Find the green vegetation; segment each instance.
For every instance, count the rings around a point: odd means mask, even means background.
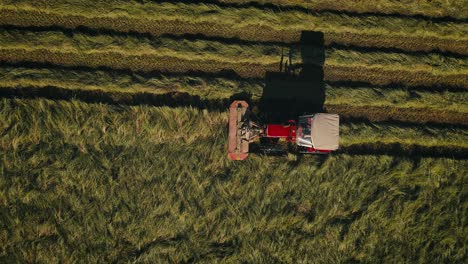
[[[383,261],[460,262],[464,257],[463,241],[468,234],[463,230],[466,191],[463,187],[467,164],[466,160],[379,156],[369,156],[338,154],[327,158],[311,157],[300,160],[259,156],[252,156],[244,163],[229,162],[225,156],[226,114],[183,108],[128,107],[41,100],[2,100],[0,104],[0,131],[1,135],[0,186],[2,262],[68,261],[104,262],[151,261],[212,261],[291,262],[303,261],[332,262],[359,261],[368,262]],[[436,130],[415,128],[415,136],[437,134]],[[383,131],[385,127],[363,127],[364,131],[377,129]],[[354,134],[362,130],[350,127]]]
[[[156,35],[167,34],[200,34],[257,41],[277,41],[292,42],[299,41],[301,32],[306,29],[325,32],[325,40],[327,44],[335,43],[368,47],[383,47],[419,51],[443,50],[466,55],[467,35],[467,24],[462,22],[434,22],[410,18],[385,17],[375,16],[356,17],[342,14],[324,13],[314,15],[296,11],[279,12],[267,11],[254,8],[222,8],[216,5],[148,2],[141,3],[120,1],[93,2],[92,4],[84,1],[34,1],[27,0],[23,1],[4,1],[1,8],[3,15],[0,19],[0,24],[8,24],[22,26],[59,26],[72,29],[81,26],[98,29],[103,28],[124,32],[134,31]]]

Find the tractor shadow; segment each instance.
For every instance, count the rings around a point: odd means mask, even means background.
[[[299,43],[291,46],[287,54],[282,55],[278,72],[267,72],[265,79],[265,86],[258,105],[259,109],[259,115],[267,122],[278,122],[282,123],[288,120],[296,119],[300,115],[319,112],[323,112],[323,108],[325,99],[324,73],[323,68],[325,57],[324,36],[322,32],[307,31],[303,31]]]

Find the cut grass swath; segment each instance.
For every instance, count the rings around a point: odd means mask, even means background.
[[[104,92],[136,93],[140,92],[157,94],[171,92],[185,92],[193,95],[197,95],[205,99],[217,99],[228,98],[234,94],[246,93],[252,95],[256,100],[261,97],[265,84],[263,80],[242,80],[219,77],[180,75],[166,75],[142,74],[127,72],[84,70],[80,70],[49,68],[30,68],[5,66],[0,68],[0,81],[3,87],[45,87],[50,86],[59,87],[64,89],[97,90]],[[447,110],[466,113],[468,109],[464,103],[467,99],[468,94],[460,91],[434,90],[430,87],[414,90],[403,87],[384,87],[355,85],[346,87],[346,83],[340,84],[327,83],[325,87],[326,104],[334,104],[360,106],[392,106],[402,108],[428,108],[436,110]]]
[[[263,5],[267,7],[275,6],[280,9],[285,8],[302,8],[314,11],[324,11],[331,10],[341,12],[363,13],[364,14],[369,13],[386,14],[410,16],[418,15],[431,18],[447,17],[464,20],[468,17],[468,7],[461,1],[447,1],[441,0],[433,1],[429,0],[419,1],[411,1],[405,2],[386,0],[379,0],[370,2],[366,1],[341,1],[339,2],[331,0],[319,0],[315,1],[299,0],[292,1],[288,0],[210,0],[213,2],[232,4],[239,4],[243,5],[254,4]],[[196,1],[200,3],[205,1]]]
[[[153,55],[128,55],[114,52],[74,53],[55,52],[44,49],[27,50],[19,49],[0,49],[0,61],[17,64],[24,62],[44,63],[69,67],[80,66],[86,66],[92,68],[110,68],[143,72],[184,73],[198,72],[216,74],[233,73],[243,78],[263,78],[267,72],[279,70],[277,64],[246,63],[226,62],[214,60],[199,60]],[[442,86],[465,87],[467,77],[466,73],[456,74],[432,74],[426,71],[402,70],[395,70],[378,66],[374,67],[332,66],[324,66],[325,74],[324,79],[328,81],[350,81],[365,82],[377,85],[398,84],[410,86]]]
[[[266,72],[279,70],[280,47],[273,45],[247,45],[227,44],[215,41],[198,40],[192,41],[187,40],[178,42],[167,38],[155,39],[102,35],[94,36],[83,34],[76,34],[71,37],[56,31],[35,33],[26,31],[8,30],[2,32],[2,38],[0,42],[0,60],[12,63],[26,61],[68,66],[104,67],[146,72],[156,71],[165,72],[185,72],[198,71],[212,73],[231,71],[245,78],[263,78]],[[333,81],[358,81],[381,85],[396,83],[411,86],[444,86],[465,87],[467,83],[466,59],[431,54],[425,55],[409,55],[398,53],[374,52],[359,52],[351,50],[330,49],[326,51],[325,79]]]
[[[161,4],[147,3],[142,5],[135,2],[97,3],[93,5],[80,5],[75,2],[67,4],[54,1],[42,6],[41,1],[32,2],[27,1],[13,5],[3,5],[2,10],[1,24],[23,26],[57,26],[74,29],[81,26],[97,29],[110,29],[122,32],[128,32],[133,31],[155,35],[170,34],[182,35],[187,34],[201,34],[214,37],[235,38],[254,41],[271,42],[299,42],[302,30],[321,31],[325,33],[325,42],[328,46],[333,43],[364,47],[396,48],[411,51],[426,51],[439,50],[468,55],[466,48],[467,44],[465,23],[454,23],[450,22],[432,23],[422,20],[408,18],[370,17],[356,17],[326,13],[316,16],[298,12],[267,12],[253,8],[228,8],[224,9],[211,5],[204,5],[160,3]],[[112,15],[102,16],[109,13],[109,9],[113,10]]]

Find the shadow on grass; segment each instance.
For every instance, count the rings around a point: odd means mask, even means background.
[[[268,72],[265,77],[265,85],[263,93],[259,103],[259,108],[260,114],[266,122],[286,122],[287,120],[296,119],[301,115],[311,113],[322,112],[325,100],[325,89],[323,68],[325,57],[324,37],[323,32],[303,31],[301,35],[301,40],[299,44],[291,47],[286,58],[282,55],[279,67],[279,72]],[[295,62],[297,52],[300,52],[300,61]]]

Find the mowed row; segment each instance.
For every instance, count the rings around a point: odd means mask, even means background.
[[[326,12],[310,13],[294,9],[283,12],[242,5],[224,6],[200,4],[136,2],[117,1],[109,14],[110,3],[96,3],[90,6],[64,1],[38,2],[22,1],[14,4],[6,3],[0,7],[6,13],[0,21],[4,26],[0,31],[0,60],[9,65],[0,69],[3,73],[1,92],[4,96],[43,97],[53,99],[67,99],[76,98],[84,101],[134,105],[139,104],[201,107],[213,110],[223,110],[233,94],[249,93],[258,99],[264,84],[261,80],[268,71],[279,71],[281,54],[288,54],[290,43],[299,41],[301,30],[307,29],[322,30],[325,34],[325,55],[324,78],[327,82],[325,110],[340,114],[344,119],[377,122],[398,121],[418,126],[424,124],[468,126],[466,101],[468,85],[468,60],[464,48],[459,49],[466,41],[464,22],[457,20],[433,23],[421,18],[391,16],[342,14]],[[227,31],[191,31],[190,27],[199,22],[209,29],[215,23]],[[268,32],[280,31],[287,27],[295,37],[268,39]],[[252,37],[234,32],[247,25],[251,28]],[[302,63],[300,54],[293,53],[292,63]],[[254,28],[248,24],[258,23],[260,18],[265,22]],[[390,40],[387,44],[374,44],[376,40]],[[449,40],[446,46],[440,46],[439,40]],[[348,34],[349,38],[334,38],[338,35]],[[127,15],[122,14],[117,7],[125,8]],[[164,23],[180,28],[165,28]],[[145,28],[127,28],[145,24]],[[400,47],[392,38],[404,44]],[[93,23],[89,25],[86,19],[93,19]],[[415,51],[433,51],[428,53]]]
[[[47,95],[51,98],[66,97],[105,98],[101,101],[108,101],[133,104],[144,103],[164,104],[161,100],[181,100],[187,105],[200,105],[200,99],[214,99],[204,104],[224,107],[233,94],[244,92],[261,95],[263,83],[257,80],[263,79],[268,71],[279,71],[281,54],[288,54],[288,45],[274,44],[233,43],[204,39],[183,39],[167,37],[150,37],[142,35],[102,34],[91,34],[78,31],[71,34],[56,30],[32,30],[6,28],[0,31],[0,60],[13,65],[20,65],[25,63],[38,65],[43,68],[2,68],[4,93]],[[467,124],[466,115],[467,109],[465,105],[468,71],[466,58],[433,53],[423,54],[383,51],[369,51],[346,48],[326,48],[325,53],[324,78],[328,82],[326,108],[329,112],[336,112],[346,117],[358,117],[373,121],[396,120],[421,124],[426,123]],[[231,77],[229,84],[214,84],[205,77],[201,79],[203,89],[193,83],[183,84],[187,76],[207,75],[216,76],[226,74]],[[196,97],[184,102],[181,97],[168,99],[152,96],[177,91]],[[172,77],[171,81],[161,82],[161,78],[134,78],[135,75],[150,76],[156,72],[170,76],[177,72],[179,77]],[[294,53],[292,63],[301,63],[300,54]],[[120,70],[112,75],[109,70]],[[77,74],[79,67],[86,68]],[[60,66],[69,69],[59,71]],[[95,69],[107,69],[98,73]],[[69,90],[79,90],[75,94]],[[41,91],[37,88],[48,88]]]
[[[256,5],[265,8],[292,9],[306,10],[319,12],[324,11],[330,11],[350,13],[363,14],[373,13],[376,14],[388,14],[402,16],[421,16],[429,18],[434,18],[457,19],[464,20],[468,15],[468,7],[461,1],[428,0],[418,1],[409,1],[405,2],[388,0],[377,0],[370,2],[358,1],[360,2],[352,1],[349,2],[345,1],[338,2],[331,0],[319,0],[315,1],[301,0],[292,1],[288,0],[210,0],[208,2],[236,6]],[[198,0],[194,1],[202,3],[208,1]]]
[[[26,61],[66,66],[76,66],[103,67],[135,71],[150,72],[154,71],[183,73],[193,71],[216,73],[223,71],[231,71],[243,78],[264,78],[267,71],[279,71],[281,53],[288,54],[288,48],[282,45],[266,44],[233,44],[203,39],[193,39],[153,38],[142,36],[135,36],[104,34],[99,35],[80,33],[70,35],[60,31],[48,31],[34,32],[15,29],[5,29],[0,31],[0,60],[15,63]],[[467,80],[468,72],[468,59],[463,56],[459,57],[433,53],[425,54],[409,54],[400,52],[378,51],[364,51],[346,48],[328,48],[325,55],[324,78],[329,81],[346,81],[365,82],[377,85],[385,85],[396,83],[408,86],[440,86],[468,88]],[[292,63],[301,63],[300,54],[296,54]]]
[[[378,15],[357,15],[328,12],[312,13],[294,10],[280,12],[251,7],[226,7],[210,4],[190,4],[178,2],[174,3],[165,2],[159,3],[148,1],[141,2],[133,1],[113,1],[86,3],[78,1],[36,1],[26,0],[13,2],[7,1],[2,5],[0,23],[25,27],[53,27],[57,26],[72,29],[80,27],[95,29],[108,29],[121,32],[135,32],[146,33],[156,36],[164,34],[179,35],[200,35],[260,42],[281,42],[288,43],[300,41],[302,31],[311,30],[325,32],[325,45],[338,44],[365,47],[390,48],[411,51],[441,51],[468,55],[467,23],[460,21],[449,21],[435,22],[428,19]]]

